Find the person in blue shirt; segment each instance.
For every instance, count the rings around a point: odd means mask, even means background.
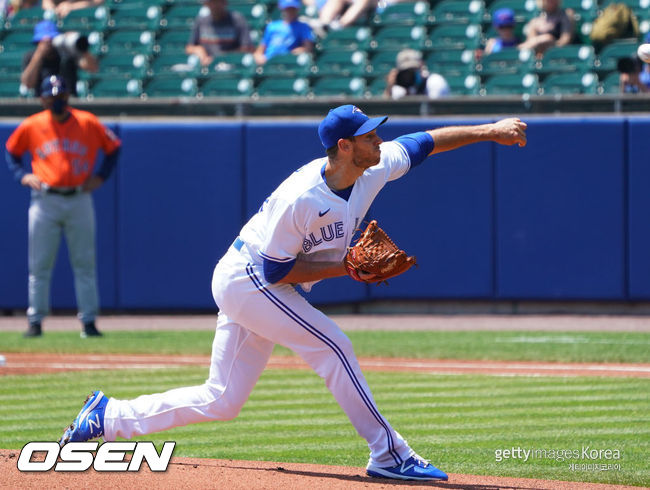
[[[488,39],[485,47],[484,54],[489,54],[498,52],[506,48],[517,47],[521,42],[515,32],[515,15],[513,10],[509,8],[502,8],[495,11],[492,17],[493,25],[497,32],[498,36]]]
[[[271,22],[266,26],[261,43],[258,46],[254,53],[254,57],[257,64],[261,65],[265,64],[268,59],[274,56],[289,53],[297,55],[303,53],[309,53],[313,51],[314,45],[314,35],[310,26],[303,22],[298,21],[299,10],[303,4],[298,0],[279,0],[278,5],[282,12],[282,19]]]

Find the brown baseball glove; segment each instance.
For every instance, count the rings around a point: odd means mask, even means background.
[[[408,256],[403,250],[399,249],[383,230],[378,226],[376,220],[372,220],[368,225],[354,245],[348,249],[344,262],[348,274],[355,280],[368,283],[381,283],[404,272],[416,263],[416,257]]]

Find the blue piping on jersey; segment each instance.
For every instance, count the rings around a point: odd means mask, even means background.
[[[264,257],[263,260],[263,272],[265,280],[270,283],[276,283],[285,277],[293,267],[297,259],[291,259],[287,262],[277,262],[273,260],[270,260]]]
[[[374,405],[360,385],[344,353],[338,345],[324,334],[318,330],[285,304],[263,285],[254,272],[251,264],[249,263],[246,268],[249,277],[259,291],[263,294],[276,306],[305,330],[323,342],[332,349],[343,365],[344,368],[361,398],[375,419],[386,431],[388,442],[388,449],[391,456],[397,465],[402,464],[403,460],[396,451],[394,447],[394,443],[387,424],[383,419]]]

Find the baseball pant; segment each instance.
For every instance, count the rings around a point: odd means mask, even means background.
[[[29,211],[28,225],[29,229],[28,261],[29,273],[28,287],[29,307],[26,313],[30,322],[41,321],[50,311],[50,289],[52,272],[63,232],[65,236],[74,277],[74,282],[79,319],[84,323],[94,321],[98,310],[98,298],[96,274],[95,243],[95,218],[92,198],[89,193],[81,193],[71,196],[64,196],[37,191],[33,191]]]
[[[260,266],[250,264],[250,258],[231,247],[215,269],[212,286],[214,298],[220,309],[213,346],[209,379],[202,385],[175,389],[164,393],[141,396],[133,400],[110,399],[106,408],[104,422],[105,439],[111,441],[118,437],[130,438],[196,422],[231,419],[237,416],[266,365],[276,343],[286,346],[301,356],[322,378],[360,435],[369,443],[371,463],[381,466],[396,466],[413,454],[406,441],[391,427],[378,410],[348,338],[332,320],[309,304],[291,285],[269,285],[263,279]]]

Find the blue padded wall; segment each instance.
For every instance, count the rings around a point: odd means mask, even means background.
[[[624,272],[625,237],[624,220],[624,130],[620,119],[541,118],[528,121],[528,147],[521,149],[499,146],[496,150],[496,180],[497,294],[498,298],[573,299],[623,299],[625,295]]]
[[[373,204],[371,213],[401,247],[418,258],[418,267],[389,281],[389,286],[370,286],[370,298],[490,298],[493,292],[492,211],[492,179],[491,144],[485,143],[431,156],[400,179],[387,183]],[[449,121],[441,120],[423,121],[417,125],[389,120],[378,132],[384,140],[391,140],[403,134],[446,126],[467,124],[460,120]]]
[[[122,125],[121,134],[123,146],[118,198],[119,202],[119,275],[118,280],[119,306],[123,308],[215,308],[211,293],[211,278],[214,265],[232,242],[242,222],[241,204],[242,200],[241,167],[243,159],[242,128],[239,124],[202,123],[198,124],[129,124]]]
[[[650,299],[650,156],[650,118],[633,118],[629,119],[628,136],[629,159],[628,180],[629,228],[629,259],[628,263],[629,279],[629,294],[631,299]]]

